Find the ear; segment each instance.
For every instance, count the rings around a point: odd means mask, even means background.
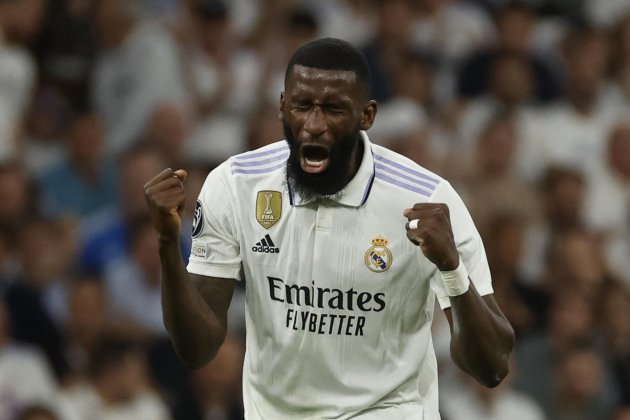
[[[278,116],[279,120],[283,120],[284,119],[285,107],[285,96],[284,92],[285,91],[281,92],[280,97],[279,111]]]
[[[360,129],[365,131],[372,127],[377,111],[377,103],[373,100],[369,100],[366,104],[362,112],[360,124]]]

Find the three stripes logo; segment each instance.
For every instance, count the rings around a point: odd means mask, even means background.
[[[278,247],[276,247],[269,234],[266,234],[265,237],[255,244],[252,248],[252,252],[263,253],[267,253],[276,254],[280,251]]]

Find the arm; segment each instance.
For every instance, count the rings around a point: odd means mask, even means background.
[[[455,363],[463,370],[471,375],[480,383],[489,387],[497,386],[508,373],[508,361],[514,342],[514,332],[491,295],[480,297],[471,281],[466,290],[450,294],[451,307],[445,311],[452,332],[451,347],[451,355]],[[404,214],[409,220],[419,219],[418,227],[414,229],[407,228],[407,237],[419,247],[425,256],[438,267],[441,272],[455,271],[461,262],[452,231],[448,206],[444,204],[435,204],[423,203],[406,210]]]
[[[186,175],[185,171],[174,171],[166,169],[146,184],[144,190],[153,224],[158,234],[159,248],[162,271],[162,305],[164,322],[178,356],[192,368],[200,367],[213,358],[224,341],[227,328],[227,312],[232,295],[235,280],[214,278],[197,275],[189,275],[184,265],[179,240],[182,224],[181,215],[185,198],[183,184]]]

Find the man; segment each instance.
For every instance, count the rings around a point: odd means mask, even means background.
[[[184,171],[167,169],[145,184],[145,193],[159,238],[163,272],[162,297],[164,320],[179,356],[194,368],[213,358],[226,335],[226,313],[236,281],[246,280],[247,336],[244,370],[244,402],[247,419],[438,419],[437,370],[430,330],[436,294],[452,326],[452,358],[463,369],[487,386],[496,386],[507,373],[507,360],[513,344],[513,331],[493,300],[489,273],[481,240],[461,200],[446,181],[399,155],[371,143],[364,132],[372,126],[378,106],[368,97],[369,73],[364,57],[344,41],[327,38],[309,42],[296,51],[288,66],[279,108],[287,140],[230,158],[209,175],[198,200],[190,263],[186,272],[177,240],[181,227]]]

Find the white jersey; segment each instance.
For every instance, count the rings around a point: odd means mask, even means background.
[[[480,295],[492,293],[489,269],[481,239],[464,204],[448,182],[400,155],[373,143],[362,133],[365,150],[359,170],[338,199],[305,202],[291,191],[286,180],[286,165],[289,149],[284,141],[233,157],[210,173],[200,193],[188,272],[208,276],[246,280],[246,353],[243,378],[245,414],[247,420],[291,419],[439,419],[437,369],[430,331],[436,294],[442,308],[449,307],[449,300],[436,267],[406,238],[404,209],[422,202],[448,203],[457,248]]]

